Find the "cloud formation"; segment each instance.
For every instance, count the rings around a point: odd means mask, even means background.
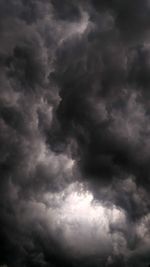
[[[100,266],[145,267],[150,264],[150,200],[149,196],[150,184],[150,161],[149,93],[150,47],[149,43],[150,17],[150,4],[148,0],[118,1],[104,1],[90,0],[86,1],[50,0],[20,0],[0,0],[0,30],[1,34],[0,55],[0,193],[1,200],[0,209],[0,265],[10,267],[57,267],[61,266],[70,267],[95,267]]]

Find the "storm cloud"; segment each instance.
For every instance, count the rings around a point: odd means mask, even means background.
[[[0,31],[1,35],[0,52],[0,201],[0,265],[10,267],[55,267],[64,266],[73,267],[82,266],[87,267],[108,266],[137,267],[150,266],[150,145],[150,96],[149,92],[150,80],[150,45],[149,41],[150,25],[150,4],[148,0],[119,1],[119,0],[108,1],[86,0],[88,1],[61,0],[0,0]]]

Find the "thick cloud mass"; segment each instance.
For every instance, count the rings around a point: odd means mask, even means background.
[[[150,2],[146,0],[114,0],[110,1],[86,0],[0,0],[0,31],[1,35],[0,50],[0,266],[7,267],[102,267],[106,266],[115,267],[147,267],[150,263],[150,128],[150,39]]]

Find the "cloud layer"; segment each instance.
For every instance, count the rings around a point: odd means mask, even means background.
[[[20,0],[0,0],[0,30],[1,34],[0,55],[0,193],[1,200],[0,209],[0,265],[10,267],[57,267],[61,266],[70,267],[95,267],[100,266],[145,267],[150,264],[150,200],[149,196],[150,184],[150,129],[149,125],[150,115],[149,87],[150,55],[149,33],[150,27],[150,4],[148,0],[118,1],[104,1],[90,0],[86,1],[50,0]]]

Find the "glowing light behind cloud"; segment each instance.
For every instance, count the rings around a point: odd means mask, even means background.
[[[83,184],[77,183],[72,183],[69,187],[59,194],[49,194],[45,195],[45,201],[50,203],[55,203],[55,207],[49,206],[48,212],[51,222],[50,227],[52,227],[54,231],[60,231],[66,243],[66,249],[70,249],[74,253],[86,254],[101,253],[112,249],[112,236],[110,232],[110,225],[116,225],[120,224],[124,225],[126,220],[124,212],[113,205],[112,207],[107,207],[102,203],[94,201],[93,194],[84,188]]]

